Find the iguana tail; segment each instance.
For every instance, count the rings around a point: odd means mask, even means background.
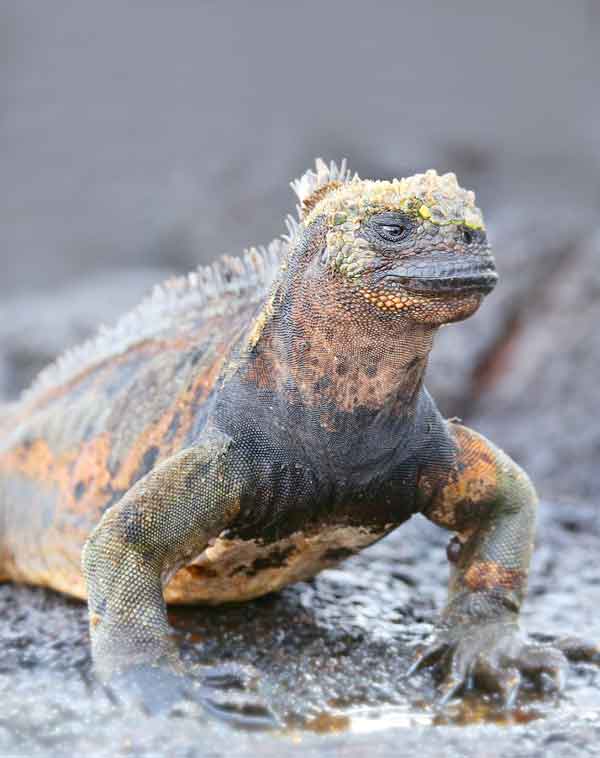
[[[1,475],[0,478],[0,583],[8,580],[9,578],[3,566],[6,547],[6,502],[3,484]],[[7,438],[10,427],[11,410],[12,406],[0,405],[0,452],[4,441]]]
[[[0,583],[8,580],[8,577],[4,568],[6,546],[5,542],[6,532],[6,511],[5,498],[1,478],[0,481]]]

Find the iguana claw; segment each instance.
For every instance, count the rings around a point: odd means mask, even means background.
[[[421,649],[408,671],[409,676],[426,667],[432,667],[443,672],[443,679],[439,689],[438,705],[443,707],[459,694],[475,690],[491,691],[499,694],[505,708],[512,708],[516,701],[524,679],[530,679],[541,688],[550,680],[552,691],[561,692],[565,687],[568,662],[565,656],[558,647],[538,644],[527,640],[515,623],[494,622],[442,629],[434,633]]]
[[[250,730],[275,729],[282,724],[260,691],[260,674],[254,668],[233,663],[228,663],[208,668],[202,672],[202,686],[200,690],[200,696],[203,707],[211,714],[240,728]]]

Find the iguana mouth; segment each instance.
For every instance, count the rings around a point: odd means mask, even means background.
[[[440,278],[434,277],[417,278],[409,277],[394,277],[394,281],[398,282],[405,289],[416,292],[436,294],[441,293],[453,294],[475,291],[486,295],[493,290],[499,277],[495,271],[471,275]]]
[[[424,267],[420,275],[410,275],[406,270],[388,271],[382,279],[386,285],[399,286],[404,289],[422,294],[456,294],[478,292],[485,295],[493,290],[498,280],[498,275],[492,262],[486,261],[464,265],[448,264],[440,266],[431,265]]]

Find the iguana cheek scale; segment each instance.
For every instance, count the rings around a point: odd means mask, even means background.
[[[227,257],[182,279],[171,280],[116,325],[46,369],[18,403],[0,412],[0,576],[4,579],[43,585],[88,600],[93,657],[97,673],[106,680],[127,671],[153,671],[183,677],[183,669],[167,619],[165,602],[218,604],[252,598],[306,578],[364,548],[418,512],[457,534],[450,551],[452,573],[448,603],[415,666],[445,662],[444,699],[480,682],[497,688],[510,703],[519,689],[520,673],[563,675],[565,660],[558,650],[529,643],[517,629],[534,536],[536,495],[526,475],[505,454],[475,432],[442,418],[422,383],[437,327],[472,315],[496,282],[495,268],[473,193],[461,189],[453,174],[427,173],[393,181],[369,181],[320,160],[293,185],[300,201],[298,219],[288,218],[288,234],[262,250],[250,249],[240,258]]]

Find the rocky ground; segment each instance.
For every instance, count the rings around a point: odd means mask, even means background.
[[[443,601],[447,574],[444,546],[448,536],[419,518],[382,542],[315,580],[244,606],[197,611],[174,610],[171,617],[188,659],[204,664],[233,659],[251,664],[261,671],[263,693],[281,718],[283,729],[270,734],[233,731],[188,703],[168,715],[150,716],[133,706],[126,707],[91,679],[85,607],[48,591],[7,585],[0,587],[0,698],[0,755],[88,755],[317,756],[480,755],[512,757],[539,754],[565,757],[600,753],[600,671],[587,663],[573,667],[566,693],[560,700],[526,691],[514,712],[502,713],[493,700],[456,702],[441,713],[431,706],[434,684],[427,674],[408,681],[405,676],[415,646],[422,640]],[[490,226],[503,282],[474,319],[441,331],[431,361],[428,384],[446,414],[460,416],[504,447],[531,472],[544,498],[531,588],[524,618],[528,630],[545,638],[574,631],[594,639],[600,638],[600,588],[598,507],[600,427],[597,423],[600,301],[599,244],[592,204],[563,202],[560,195],[528,191],[519,199],[501,192],[491,198]],[[100,321],[109,322],[165,275],[166,254],[155,269],[111,270],[53,290],[4,295],[0,323],[0,393],[10,400],[55,353],[87,336]]]
[[[527,690],[512,713],[502,713],[492,698],[453,704],[443,711],[432,709],[433,683],[428,673],[409,680],[405,675],[415,647],[427,632],[444,596],[446,535],[419,517],[378,545],[310,582],[291,587],[277,595],[231,608],[173,611],[170,615],[188,660],[206,664],[232,659],[253,665],[262,672],[261,690],[282,721],[283,728],[271,734],[235,731],[210,718],[192,703],[182,704],[167,715],[149,716],[134,706],[123,707],[112,693],[92,684],[85,608],[47,591],[7,586],[0,587],[0,637],[3,646],[0,667],[0,755],[181,756],[357,756],[459,756],[484,754],[492,757],[597,755],[600,738],[600,669],[587,663],[573,666],[565,695],[559,700]],[[528,630],[542,638],[575,630],[599,637],[600,569],[596,560],[599,528],[594,508],[579,506],[567,511],[544,504],[529,600],[523,617]]]

